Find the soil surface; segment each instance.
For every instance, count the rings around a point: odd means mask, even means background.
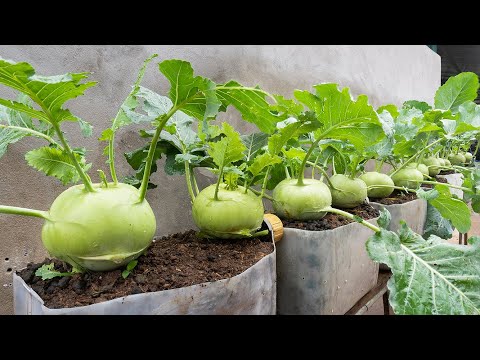
[[[369,198],[371,202],[374,202],[379,203],[384,205],[401,204],[417,199],[416,193],[412,192],[404,192],[400,190],[394,190],[394,191],[389,197],[381,198]]]
[[[56,270],[62,272],[71,270],[71,266],[58,260],[46,259],[41,263],[35,264],[29,263],[25,269],[16,273],[44,300],[45,306],[49,308],[60,308],[84,306],[134,294],[172,289],[229,278],[238,275],[253,265],[265,256],[273,252],[273,246],[270,235],[251,239],[235,240],[209,239],[199,238],[195,230],[192,230],[159,238],[156,238],[146,253],[138,258],[138,264],[126,279],[122,279],[122,269],[105,272],[92,272],[63,277],[58,277],[45,281],[34,275],[36,270],[44,264],[49,264],[54,262]],[[268,229],[264,223],[262,229]]]
[[[291,220],[282,220],[283,225],[284,227],[293,228],[304,230],[315,231],[330,230],[350,223],[354,221],[340,215],[335,214],[331,213],[327,213],[322,219],[316,220],[303,221]],[[369,205],[364,204],[352,209],[341,209],[355,215],[359,216],[365,220],[375,218],[379,216],[379,211]]]

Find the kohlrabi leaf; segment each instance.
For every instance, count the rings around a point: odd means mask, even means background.
[[[441,86],[437,91],[435,95],[435,109],[451,110],[455,114],[458,110],[460,105],[468,101],[472,101],[476,99],[479,86],[478,76],[472,72],[464,72],[449,78],[446,83]]]
[[[389,111],[385,110],[381,111],[383,112],[378,113],[378,117],[380,122],[382,126],[383,131],[387,137],[389,137],[393,136],[394,132],[394,125],[395,127],[394,119]]]
[[[38,149],[32,150],[25,154],[25,158],[30,166],[44,173],[49,176],[53,176],[60,180],[65,185],[69,183],[75,183],[80,179],[74,163],[70,156],[65,151],[52,147],[43,147]],[[79,163],[83,167],[86,172],[91,165],[85,165],[85,161],[78,153],[73,153]]]
[[[480,314],[480,238],[471,238],[471,246],[452,244],[435,236],[431,236],[427,241],[413,232],[403,223],[398,235],[383,229],[371,236],[367,242],[367,250],[371,259],[378,262],[384,263],[390,267],[393,274],[388,283],[389,294],[389,302],[396,314],[449,314],[453,315],[462,314]]]
[[[427,238],[431,235],[435,235],[443,239],[447,240],[451,238],[453,234],[453,229],[450,221],[444,218],[440,213],[434,206],[427,202],[427,212],[426,219],[423,236]]]
[[[267,95],[264,91],[258,88],[251,88],[245,87],[235,81],[230,81],[225,84],[217,87],[216,94],[223,104],[224,106],[233,105],[241,114],[243,119],[256,125],[260,131],[270,134],[274,132],[276,123],[284,119],[284,116],[275,115],[270,109],[270,105],[265,99]]]
[[[63,75],[47,76],[36,75],[35,71],[31,65],[25,62],[15,63],[11,61],[0,58],[0,83],[6,86],[19,91],[29,96],[42,110],[36,110],[27,105],[15,102],[2,100],[0,104],[28,114],[33,117],[55,124],[65,120],[72,121],[79,119],[72,115],[70,111],[62,108],[65,102],[76,97],[83,94],[85,90],[95,85],[97,82],[82,82],[88,75],[88,73],[68,73]]]
[[[280,113],[282,113],[293,116],[297,118],[301,115],[304,110],[304,106],[301,104],[297,103],[293,100],[289,99],[285,99],[283,96],[274,94],[273,96],[277,103],[273,105],[272,104],[271,109]]]
[[[171,87],[169,92],[169,96],[174,106],[180,106],[183,112],[200,120],[211,118],[216,116],[222,104],[215,91],[216,84],[209,79],[199,76],[194,76],[194,72],[190,63],[182,60],[173,59],[163,61],[159,64],[159,68],[163,75],[169,80]]]
[[[469,124],[475,127],[480,127],[480,106],[476,104],[473,102],[469,101],[464,103],[459,106],[460,121],[464,123]]]
[[[395,119],[399,114],[398,110],[396,106],[392,104],[388,104],[388,105],[381,106],[377,109],[377,113],[380,114],[386,110],[386,111],[390,113],[391,116]]]
[[[73,275],[73,272],[59,272],[55,270],[54,269],[54,263],[50,263],[52,264],[45,264],[43,265],[35,271],[35,275],[42,278],[42,280],[48,280],[56,277],[60,277],[69,276]]]
[[[262,170],[269,166],[283,162],[282,161],[282,159],[277,155],[273,155],[269,153],[263,153],[263,154],[256,156],[253,162],[248,168],[248,169],[253,176],[254,177],[258,175],[262,172]]]
[[[210,142],[208,152],[219,169],[220,168],[230,165],[233,162],[244,159],[244,154],[246,147],[241,140],[240,135],[236,132],[232,126],[225,122],[222,125],[222,132],[226,135],[220,141],[214,142]]]
[[[112,134],[116,132],[120,128],[132,124],[136,118],[131,116],[132,113],[139,104],[138,100],[136,98],[136,94],[140,89],[140,85],[145,73],[147,66],[152,59],[158,56],[157,54],[154,54],[145,60],[137,76],[137,78],[133,86],[131,91],[124,101],[112,122]],[[146,98],[145,101],[149,101]],[[143,96],[145,97],[145,93]]]
[[[422,198],[424,198],[439,211],[442,216],[452,222],[453,226],[458,229],[459,232],[463,233],[467,233],[471,226],[470,211],[465,202],[455,198],[453,198],[447,185],[435,185],[435,189],[428,191],[417,191],[417,195]]]
[[[403,106],[405,108],[415,108],[421,110],[423,114],[424,113],[432,108],[428,103],[421,101],[414,100],[404,101]]]
[[[268,144],[268,134],[262,133],[253,133],[249,135],[242,135],[241,138],[242,141],[246,147],[246,154],[245,161],[249,161],[252,159],[254,159],[258,151]]]
[[[369,105],[367,96],[363,95],[358,96],[357,100],[353,99],[347,87],[339,90],[337,84],[321,84],[314,86],[316,93],[312,94],[305,91],[295,90],[294,95],[301,102],[314,111],[317,118],[320,122],[321,126],[315,133],[316,139],[323,138],[329,138],[346,140],[348,139],[357,146],[365,147],[378,141],[383,133],[381,125],[377,114],[371,105]]]

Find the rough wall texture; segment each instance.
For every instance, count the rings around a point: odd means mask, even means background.
[[[218,82],[235,79],[246,85],[259,85],[268,91],[290,96],[294,88],[307,89],[318,82],[334,82],[350,87],[354,96],[363,93],[369,96],[371,103],[376,106],[387,103],[401,104],[404,100],[415,99],[432,102],[434,92],[440,84],[440,57],[424,45],[407,46],[385,45],[360,46],[276,45],[225,46],[177,45],[106,46],[11,46],[1,45],[0,57],[31,63],[40,75],[48,75],[86,71],[93,72],[90,78],[100,83],[87,91],[85,96],[70,102],[68,107],[75,114],[94,124],[94,135],[88,139],[83,139],[76,124],[65,124],[64,129],[73,146],[84,146],[89,150],[88,160],[93,163],[92,179],[98,181],[95,169],[108,170],[102,152],[104,145],[96,140],[107,125],[130,90],[142,61],[151,53],[158,53],[160,59],[181,58],[191,62],[197,74],[209,77]],[[42,141],[30,138],[13,145],[0,161],[0,204],[47,210],[55,197],[65,189],[59,182],[40,173],[26,165],[24,158],[26,151],[42,145]],[[42,260],[46,254],[39,237],[42,223],[39,219],[7,215],[0,216],[0,314],[12,314],[12,272],[25,266],[27,262]],[[160,186],[146,196],[155,211],[158,221],[157,235],[185,230],[193,226],[186,186],[182,177],[167,177],[161,171],[153,177]],[[129,167],[121,154],[143,144],[134,127],[120,131],[116,138],[117,172],[120,177],[129,174]],[[150,66],[142,84],[160,93],[168,91],[168,83],[158,72],[155,66]],[[240,131],[249,133],[255,129],[252,125],[242,121],[234,111],[230,111],[220,119],[229,121]],[[208,174],[200,174],[200,186],[204,186],[212,181]],[[0,87],[0,96],[11,94]]]

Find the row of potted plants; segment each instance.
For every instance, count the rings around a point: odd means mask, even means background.
[[[453,246],[434,235],[426,241],[421,236],[427,217],[426,200],[435,209],[431,218],[439,218],[463,231],[470,226],[468,200],[476,211],[478,174],[474,169],[435,161],[447,147],[458,152],[480,129],[475,119],[477,107],[472,105],[479,78],[468,72],[451,79],[437,91],[434,108],[425,103],[407,100],[400,110],[391,104],[374,109],[363,94],[354,100],[347,89],[334,84],[314,85],[314,91],[294,90],[293,100],[233,81],[221,85],[195,74],[188,61],[166,59],[157,66],[172,86],[166,97],[142,86],[143,73],[155,55],[146,60],[131,91],[108,129],[102,132],[111,178],[99,171],[100,183],[92,183],[84,149],[72,149],[60,128],[62,121],[76,121],[87,136],[92,126],[63,107],[65,102],[80,95],[96,83],[84,81],[86,73],[46,77],[36,75],[30,64],[0,60],[0,83],[20,92],[17,100],[0,100],[2,149],[28,135],[45,139],[49,145],[26,153],[26,160],[33,167],[67,184],[82,181],[60,194],[48,212],[0,205],[0,213],[33,216],[44,219],[42,241],[51,256],[64,262],[33,264],[13,276],[15,313],[71,313],[226,314],[343,314],[377,283],[378,263],[386,263],[394,274],[389,283],[391,304],[396,313],[474,313],[479,311],[469,283],[462,282],[465,276],[476,278],[475,267],[479,259],[470,246]],[[171,175],[183,175],[191,199],[193,220],[201,232],[185,232],[152,242],[156,229],[156,219],[145,197],[148,189],[155,187],[150,178],[162,156],[166,158],[164,171]],[[133,122],[151,125],[140,133],[147,145],[124,156],[136,173],[119,181],[115,169],[115,133]],[[218,126],[212,122],[229,107],[234,107],[244,120],[254,123],[261,132],[241,136],[228,122]],[[465,179],[462,186],[441,184],[431,179],[439,168],[461,170]],[[200,167],[215,173],[218,182],[200,190],[195,177]],[[395,190],[400,201],[411,199],[405,193],[414,193],[420,198],[402,205],[381,205]],[[461,272],[451,257],[452,253],[473,259]],[[272,202],[274,211],[283,221],[269,215],[265,221],[263,200]],[[453,197],[448,187],[461,188],[466,199]],[[377,172],[364,172],[366,162],[375,160]],[[57,301],[61,292],[72,297],[65,307]],[[384,163],[394,167],[389,175],[380,172]],[[435,186],[431,191],[420,187],[421,183]],[[44,306],[44,297],[58,309]],[[399,223],[403,218],[413,230]],[[431,274],[428,281],[419,277]],[[440,300],[430,291],[439,292]]]

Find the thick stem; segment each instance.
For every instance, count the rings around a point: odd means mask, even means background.
[[[367,227],[376,232],[380,232],[380,228],[364,220],[360,221],[359,222],[359,218],[349,213],[335,208],[329,207],[325,208],[321,210],[341,215],[357,222]]]
[[[423,150],[418,151],[416,154],[411,157],[406,161],[399,167],[390,174],[391,177],[397,173],[397,172],[406,167],[406,165],[412,161],[421,154],[429,148],[436,144],[437,143],[443,140],[444,139],[438,139],[422,149]]]
[[[54,144],[60,148],[62,150],[63,150],[63,146],[55,141],[54,139],[47,135],[32,129],[15,126],[5,125],[1,125],[0,123],[0,128],[10,129],[13,130],[27,133],[34,136],[42,138],[48,141],[49,143]]]
[[[323,175],[326,179],[328,184],[332,189],[336,189],[333,185],[330,180],[327,172],[320,166],[314,163],[308,161],[307,163],[315,168],[317,168]]]
[[[216,201],[220,200],[218,198],[218,195],[219,187],[222,181],[223,175],[223,171],[224,167],[223,164],[220,168],[220,171],[217,182],[214,195],[214,200]]]
[[[49,216],[48,218],[49,213],[45,211],[36,210],[32,209],[17,207],[0,205],[0,213],[9,214],[20,215],[36,217],[41,218],[48,220],[49,220]]]
[[[183,105],[187,103],[199,95],[199,93],[197,93],[192,96],[186,99],[181,103],[174,106],[165,114],[158,116],[155,120],[160,122],[152,139],[147,156],[144,173],[141,184],[140,191],[139,201],[142,202],[145,198],[146,193],[150,176],[153,159],[159,137],[166,123],[170,117],[174,115],[176,111],[180,109]]]
[[[291,177],[288,170],[287,166],[284,166],[286,177],[288,179],[292,178]]]
[[[85,173],[83,169],[78,162],[74,154],[69,145],[64,137],[62,132],[58,124],[52,121],[53,127],[64,148],[64,150],[68,155],[71,159],[76,169],[84,184],[86,190],[90,192],[95,192],[93,185],[89,176]]]
[[[191,199],[192,204],[195,199],[195,195],[193,191],[192,183],[191,179],[190,166],[188,162],[189,161],[184,161],[185,170],[185,174],[187,185],[188,191],[191,198]]]
[[[114,142],[114,138],[115,134],[113,133],[110,140],[108,144],[109,148],[108,154],[109,158],[109,166],[112,179],[115,185],[119,184],[118,183],[118,179],[116,173],[115,167]]]

